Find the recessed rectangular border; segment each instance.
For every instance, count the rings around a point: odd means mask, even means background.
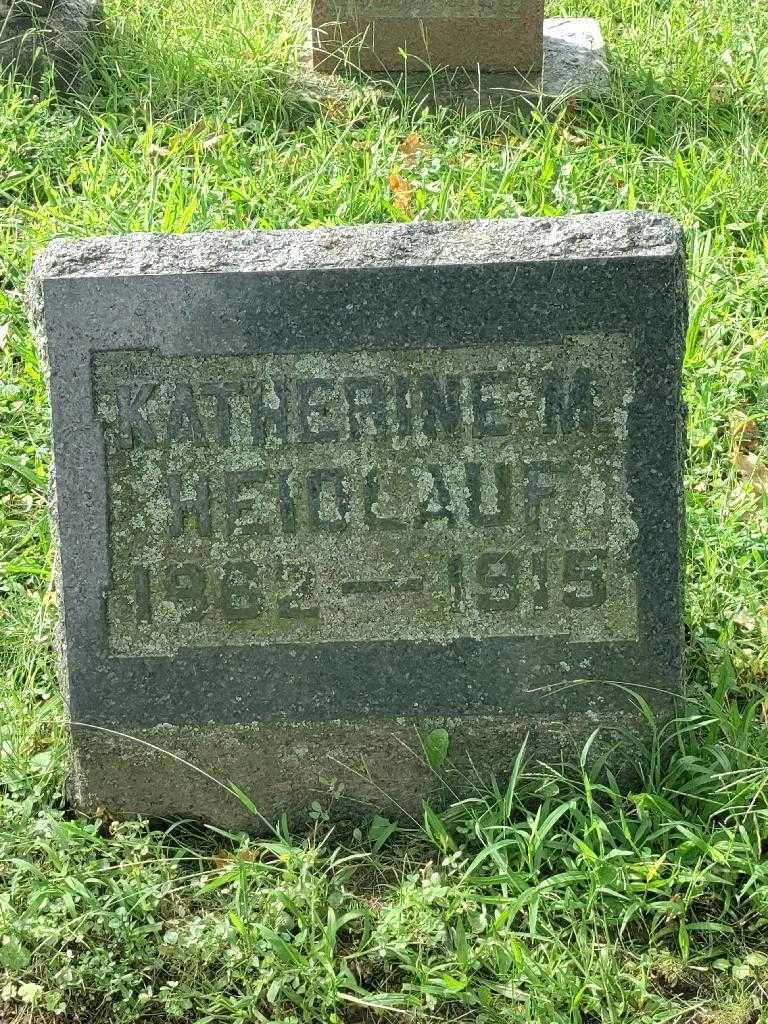
[[[334,404],[344,406],[343,377],[379,380],[386,424],[354,441],[342,427],[338,439],[302,444],[294,377],[309,372],[306,354],[162,357],[150,350],[92,352],[92,368],[98,413],[103,422],[110,507],[111,582],[107,616],[113,653],[125,656],[168,656],[186,647],[386,641],[441,642],[464,637],[558,636],[570,641],[636,639],[635,586],[624,533],[635,528],[624,486],[626,436],[622,417],[634,379],[627,335],[568,334],[542,345],[524,345],[525,338],[510,338],[508,345],[441,349],[437,368],[434,349],[371,349],[362,353],[315,351],[309,357],[315,373],[333,382]],[[241,385],[264,374],[286,386],[286,438],[268,452],[249,443],[247,398],[241,394],[230,407],[227,444],[221,444],[203,406],[201,428],[208,441],[173,451],[162,444],[160,423],[177,385],[238,379]],[[548,439],[539,420],[538,370],[559,366],[567,359],[600,379],[602,399],[598,431]],[[394,378],[412,383],[436,372],[456,375],[460,421],[447,436],[423,437],[414,445],[399,430]],[[193,540],[185,529],[169,538],[151,510],[160,500],[157,477],[169,471],[169,459],[189,488],[190,474],[205,475],[210,488],[211,530]],[[573,486],[557,487],[548,502],[550,528],[578,500],[583,511],[570,517],[565,537],[524,524],[524,466],[541,459],[567,459],[574,471]],[[305,478],[316,466],[341,467],[349,482],[350,523],[345,531],[308,529]],[[598,609],[567,607],[556,593],[566,548],[604,549],[607,594]],[[267,477],[255,490],[271,493],[260,513],[270,520],[269,530],[226,533],[222,474],[236,465],[242,470],[260,469]],[[509,505],[506,524],[472,521],[467,504],[466,462],[502,461]],[[514,609],[478,611],[477,558],[498,547],[516,554],[520,593]],[[448,532],[417,526],[413,465],[437,466],[456,503],[456,520]],[[136,449],[117,430],[116,387],[152,380],[152,444]],[[160,566],[188,560],[202,573],[206,606],[184,623],[163,601]],[[496,396],[508,395],[509,429],[477,437],[471,425],[471,380],[505,368]],[[222,611],[224,567],[244,561],[258,566],[259,612],[242,615]],[[369,528],[362,511],[364,469],[372,463],[383,473],[384,506],[394,498],[393,516],[407,515],[396,530]],[[292,525],[287,531],[275,480],[288,470],[292,481]],[[291,593],[302,587],[304,615],[280,614],[289,580]],[[548,601],[537,610],[535,596],[546,551]],[[596,523],[585,514],[599,478],[603,503]],[[578,470],[592,458],[596,463],[588,481]],[[141,579],[142,613],[136,616],[137,579]],[[127,505],[121,496],[123,483],[132,494]],[[316,600],[323,614],[306,614]],[[287,558],[288,574],[274,571]],[[304,590],[311,578],[312,601]],[[146,485],[133,487],[134,475]],[[208,404],[198,388],[196,400]]]

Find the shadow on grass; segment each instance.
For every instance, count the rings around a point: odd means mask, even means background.
[[[231,34],[211,39],[209,48],[200,41],[188,46],[178,46],[172,38],[164,39],[153,33],[142,33],[136,26],[119,22],[113,25],[94,69],[96,88],[90,101],[93,107],[123,114],[144,111],[153,119],[190,123],[206,118],[231,118],[241,121],[254,120],[272,128],[298,130],[313,123],[328,101],[328,96],[313,84],[302,65],[298,30],[289,33],[276,45],[268,38],[258,45],[243,37],[233,28]]]

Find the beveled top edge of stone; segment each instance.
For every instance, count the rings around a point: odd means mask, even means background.
[[[226,272],[280,272],[296,270],[387,267],[531,263],[562,259],[577,261],[630,257],[667,258],[682,255],[684,243],[681,226],[668,215],[632,211],[543,218],[395,224],[372,224],[344,227],[255,231],[217,231],[177,235],[142,233],[114,236],[54,240],[35,262],[33,276],[39,279],[123,277]]]

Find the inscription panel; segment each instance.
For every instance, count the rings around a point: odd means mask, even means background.
[[[632,552],[637,533],[626,481],[628,411],[635,395],[630,337],[619,334],[587,334],[527,345],[524,339],[497,348],[309,353],[289,355],[163,357],[149,350],[96,352],[92,356],[94,403],[103,428],[108,484],[110,586],[105,600],[110,653],[124,656],[169,655],[184,648],[384,640],[448,642],[460,637],[555,637],[578,641],[637,640],[637,580]]]

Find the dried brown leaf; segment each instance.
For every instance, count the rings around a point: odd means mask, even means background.
[[[341,100],[330,97],[324,100],[323,109],[330,120],[345,124],[349,122],[350,118],[349,105]]]
[[[413,165],[421,158],[432,152],[432,147],[427,143],[423,139],[418,132],[411,132],[405,139],[398,148],[398,152],[402,156],[405,163],[409,165]]]
[[[393,170],[390,174],[389,179],[389,184],[393,197],[395,208],[402,213],[409,214],[413,193],[413,185],[397,171]]]
[[[229,870],[238,863],[244,862],[249,863],[253,863],[261,859],[261,851],[257,849],[247,849],[234,853],[230,853],[226,851],[220,851],[212,856],[211,860],[215,868],[220,871]]]
[[[741,477],[743,484],[750,487],[754,493],[761,495],[768,495],[768,465],[760,459],[756,453],[736,450],[733,457],[734,463]]]
[[[754,453],[758,451],[761,445],[761,435],[759,425],[757,421],[741,412],[731,415],[730,426],[733,450],[749,453]]]
[[[565,127],[562,132],[562,136],[564,140],[575,147],[582,147],[589,144],[589,140]]]
[[[755,617],[745,609],[743,607],[739,612],[733,615],[732,620],[734,624],[738,625],[746,632],[753,632],[756,628],[757,622]]]

